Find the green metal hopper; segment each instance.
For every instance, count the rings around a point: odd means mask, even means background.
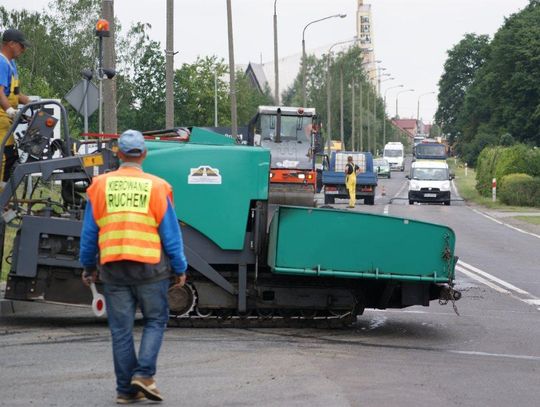
[[[274,273],[279,274],[348,278],[386,279],[406,281],[419,281],[437,283],[447,282],[454,277],[455,260],[454,256],[455,236],[453,230],[445,226],[394,217],[339,210],[295,207],[280,207],[274,215],[270,228],[270,237],[268,255],[268,263]]]

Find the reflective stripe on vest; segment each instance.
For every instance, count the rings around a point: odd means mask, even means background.
[[[99,238],[100,260],[102,264],[114,261],[129,260],[152,264],[159,263],[161,256],[161,241],[158,231],[159,223],[158,223],[161,204],[154,208],[162,194],[163,190],[160,182],[140,171],[120,170],[108,175],[97,177],[95,184],[89,190],[89,197],[94,207],[95,220],[99,228]]]

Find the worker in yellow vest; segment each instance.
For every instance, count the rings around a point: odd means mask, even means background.
[[[84,284],[89,285],[97,280],[97,268],[103,284],[109,325],[112,337],[114,365],[117,385],[117,403],[126,404],[147,398],[154,401],[163,401],[154,379],[157,359],[169,313],[167,293],[173,277],[173,286],[181,287],[185,284],[187,264],[184,253],[182,236],[177,217],[173,207],[172,188],[164,179],[145,173],[141,168],[147,152],[143,135],[139,131],[129,130],[120,135],[118,146],[118,155],[122,163],[118,170],[95,177],[87,191],[88,198],[81,235],[80,250],[80,261],[84,268],[82,276]],[[133,336],[133,326],[137,305],[144,315],[144,328],[138,355],[135,350]]]
[[[353,162],[353,157],[348,155],[348,161],[345,167],[346,186],[349,194],[349,203],[348,208],[355,208],[356,198],[356,177],[359,171],[359,167]]]
[[[19,78],[15,59],[22,55],[30,45],[22,32],[16,29],[6,29],[2,36],[2,42],[0,48],[0,140],[3,141],[8,136],[4,150],[4,155],[2,158],[2,175],[0,179],[5,182],[8,180],[11,174],[11,169],[16,161],[18,156],[13,135],[7,133],[10,128],[17,113],[19,104],[25,104],[29,103],[29,98],[21,92]]]

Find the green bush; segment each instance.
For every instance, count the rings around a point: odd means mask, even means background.
[[[484,148],[478,157],[476,171],[476,177],[477,183],[476,188],[482,196],[489,196],[491,193],[491,187],[492,179],[496,178],[498,182],[498,186],[502,187],[505,181],[504,179],[506,175],[519,173],[526,174],[536,177],[540,176],[540,150],[523,144],[519,144],[509,147],[490,147]]]
[[[536,176],[540,175],[532,172],[531,170],[532,148],[522,144],[518,144],[510,147],[503,148],[497,160],[494,177],[503,182],[502,178],[506,175],[519,173],[528,174],[532,176]]]
[[[501,201],[507,205],[540,207],[540,177],[533,177],[530,175],[522,173],[517,173],[504,176],[501,180],[501,184],[498,188],[498,196]]]

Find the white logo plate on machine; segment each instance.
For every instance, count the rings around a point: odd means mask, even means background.
[[[213,185],[222,184],[222,178],[220,174],[219,169],[206,165],[202,165],[198,167],[190,169],[190,173],[188,176],[188,184],[202,184]]]

